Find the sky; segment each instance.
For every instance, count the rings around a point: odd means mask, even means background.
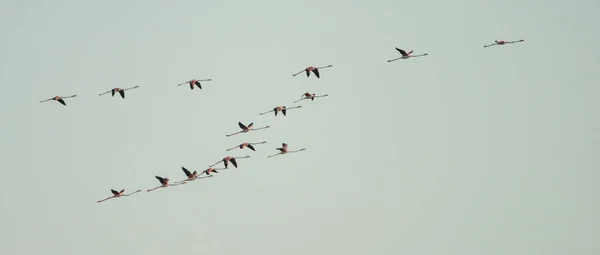
[[[1,124],[0,169],[4,181],[0,189],[0,247],[9,254],[198,254],[373,254],[526,255],[598,254],[597,238],[600,227],[599,179],[600,123],[598,113],[600,53],[597,49],[600,1],[589,1],[349,1],[294,2],[269,0],[243,1],[4,1],[0,2],[1,53],[0,78],[4,94],[0,109]],[[229,154],[240,158],[239,167],[222,171],[210,178],[151,192],[145,190],[159,186],[156,175],[176,181],[186,179],[180,167],[201,171]],[[330,96],[301,102],[285,116],[258,115],[279,105],[290,106],[306,92]],[[321,78],[291,75],[311,65],[330,65],[334,67],[321,70]],[[110,189],[144,190],[136,195],[96,203],[111,195]],[[429,56],[387,63],[398,56],[395,46]],[[238,122],[271,128],[229,137],[224,135],[239,131]],[[126,99],[99,94],[113,87],[139,87],[126,92]],[[193,78],[210,79],[201,90],[176,85]],[[284,141],[292,151],[306,147],[306,151],[269,158]],[[242,142],[264,142],[254,152],[247,149],[224,151]],[[495,40],[526,40],[522,43],[482,48]],[[67,106],[43,99],[77,94],[66,100]]]

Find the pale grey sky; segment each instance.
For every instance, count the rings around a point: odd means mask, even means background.
[[[3,178],[0,200],[0,246],[6,254],[258,254],[374,254],[531,255],[598,254],[599,205],[598,198],[600,123],[597,113],[599,92],[598,1],[315,1],[302,2],[278,1],[9,1],[0,2],[2,108],[3,125],[0,167]],[[228,154],[252,157],[239,161],[240,168],[227,170],[210,179],[99,203],[95,201],[111,195],[110,189],[145,190],[158,185],[155,174],[175,180],[185,179],[180,166],[199,171]],[[328,95],[280,117],[257,114],[298,99],[306,92]],[[291,75],[309,65],[335,65],[322,71],[321,79]],[[228,138],[224,135],[238,130],[237,121],[272,128]],[[97,95],[111,88],[140,85],[139,89],[128,91],[126,99]],[[394,46],[430,56],[386,63],[397,55]],[[308,148],[303,152],[266,159],[284,141],[293,149]],[[201,91],[177,84],[193,78],[212,78]],[[253,142],[267,140],[254,151],[224,150],[245,141]],[[54,95],[79,95],[64,107],[56,102],[37,103]],[[481,47],[498,39],[512,40],[525,39],[524,43],[486,48]]]

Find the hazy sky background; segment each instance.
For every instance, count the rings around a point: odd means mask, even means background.
[[[0,247],[7,254],[312,254],[375,254],[530,255],[599,254],[600,205],[598,195],[600,137],[599,100],[598,1],[284,1],[20,1],[0,1],[1,50],[0,81],[5,91],[0,114],[3,125],[0,167],[4,182],[0,189]],[[223,171],[212,178],[148,193],[144,190],[158,186],[155,174],[177,181],[185,178],[180,166],[199,171],[227,155],[252,157],[239,161],[239,168]],[[302,103],[303,108],[289,111],[287,116],[257,115],[278,105],[289,105],[306,92],[331,95]],[[291,76],[309,65],[335,65],[322,71],[321,79]],[[227,138],[226,134],[238,131],[237,121],[272,128]],[[95,201],[111,195],[110,189],[123,189],[128,193],[142,188],[143,193],[99,203]],[[386,63],[399,55],[394,46],[430,56]],[[114,87],[137,86],[141,88],[128,91],[125,98],[97,95]],[[303,148],[307,151],[266,159],[285,141],[291,150]],[[193,78],[214,80],[203,84],[203,91],[175,85]],[[224,151],[240,143],[264,141],[256,150]],[[56,102],[37,103],[56,95],[76,95],[65,107]],[[511,40],[525,39],[524,43],[486,48],[481,47],[498,39]]]

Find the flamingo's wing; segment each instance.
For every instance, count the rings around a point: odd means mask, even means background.
[[[115,89],[113,89],[111,91],[113,97],[115,94]]]
[[[286,116],[286,109],[283,109],[281,110],[284,116]]]
[[[396,50],[400,52],[402,54],[400,55],[406,56],[409,54],[405,53],[407,52],[403,50],[396,47]]]
[[[122,98],[124,99],[125,98],[125,94],[124,90],[120,90],[118,91]]]
[[[194,170],[193,175],[197,175],[197,171],[195,171]]]
[[[272,110],[274,111],[274,115],[277,116],[278,114],[278,110],[279,109],[275,108]]]
[[[189,177],[190,175],[191,177],[191,174],[189,170],[184,167],[182,167],[183,172],[184,170],[185,175]]]
[[[196,81],[195,84],[199,87],[197,88],[202,89],[201,84],[199,81]]]
[[[248,127],[243,124],[240,122],[238,122],[239,127],[244,130],[248,128]]]
[[[161,184],[164,184],[165,183],[165,179],[159,176],[155,176],[155,178],[157,178]]]
[[[302,95],[306,97],[311,97],[311,94],[308,92],[307,92]]]
[[[57,100],[57,101],[66,106],[66,104],[62,98],[60,99]]]
[[[118,193],[124,193],[125,189],[123,189]]]
[[[117,190],[111,189],[111,191],[114,195],[118,195],[120,193],[116,191]]]
[[[255,149],[253,145],[249,144],[248,143],[247,147],[252,150],[255,151]]]
[[[312,70],[316,77],[319,78],[320,78],[320,76],[319,72],[317,68],[316,68]]]
[[[282,149],[287,149],[288,144],[284,143],[282,143]]]
[[[232,164],[236,169],[237,167],[237,162],[235,158],[231,158],[230,160]]]
[[[253,127],[253,122],[249,124],[247,128],[249,129]]]
[[[308,78],[310,76],[310,72],[309,69],[306,69],[305,71]]]

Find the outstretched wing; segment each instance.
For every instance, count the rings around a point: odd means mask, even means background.
[[[186,175],[186,176],[190,177],[188,176],[191,176],[191,174],[189,170],[184,167],[182,167],[182,169]]]
[[[312,70],[316,77],[319,78],[320,78],[320,76],[319,72],[317,68],[316,68]]]
[[[240,122],[238,122],[239,127],[244,130],[248,128],[248,127],[243,124]]]
[[[230,161],[235,168],[237,168],[238,164],[237,166],[237,162],[235,158],[231,158]]]
[[[122,98],[124,99],[125,98],[125,94],[124,90],[120,90],[118,91]]]
[[[58,99],[57,101],[66,106],[66,104],[63,99]]]
[[[396,50],[400,52],[402,54],[400,55],[407,56],[408,55],[405,51],[396,47]]]
[[[253,145],[249,144],[248,143],[247,147],[252,150],[255,151],[255,149]]]
[[[282,143],[282,147],[283,149],[287,149],[288,144],[284,143]]]
[[[164,184],[165,183],[165,179],[159,176],[155,176],[155,178],[157,178],[161,184]]]
[[[116,191],[117,190],[111,189],[111,191],[114,195],[118,195],[120,193]]]

